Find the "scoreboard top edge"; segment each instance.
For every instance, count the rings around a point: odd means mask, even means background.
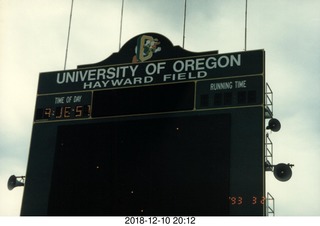
[[[93,90],[106,89],[157,84],[183,82],[194,80],[198,80],[255,75],[259,74],[264,75],[265,69],[265,52],[263,49],[219,54],[213,51],[209,52],[205,52],[182,55],[178,57],[174,55],[168,58],[158,58],[153,56],[164,50],[158,47],[150,52],[144,49],[140,50],[147,53],[134,53],[131,62],[118,60],[104,63],[110,63],[102,65],[101,62],[96,64],[82,66],[78,66],[78,69],[47,72],[40,73],[38,88],[38,95],[65,92],[77,92]],[[122,48],[118,54],[121,53]],[[107,59],[112,58],[113,55]]]

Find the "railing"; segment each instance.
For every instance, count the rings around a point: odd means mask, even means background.
[[[273,169],[273,144],[270,138],[268,133],[266,133],[265,146],[265,170],[268,171],[272,171]],[[270,87],[268,83],[266,83],[265,92],[265,119],[273,118],[273,92]],[[275,216],[275,201],[273,196],[268,192],[267,191],[266,206],[266,212],[267,216]]]
[[[265,149],[265,170],[268,171],[272,171],[273,161],[273,144],[270,138],[269,139],[269,134],[267,133],[266,132]]]
[[[273,116],[273,92],[270,87],[268,83],[266,83],[265,94],[265,118],[272,118]]]
[[[266,209],[267,215],[268,216],[270,216],[272,213],[272,216],[275,216],[275,201],[273,196],[268,192],[267,195],[267,202],[266,206],[267,210]]]

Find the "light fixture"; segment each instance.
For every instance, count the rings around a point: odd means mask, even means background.
[[[268,125],[266,128],[267,129],[269,129],[274,132],[278,132],[281,128],[281,124],[280,121],[275,118],[273,118],[269,120]]]
[[[289,164],[281,163],[280,163],[276,165],[270,165],[267,161],[266,166],[266,171],[273,171],[273,173],[276,179],[280,181],[285,182],[289,180],[292,176],[292,172],[291,168],[295,165],[288,163]]]
[[[11,175],[8,181],[7,186],[9,190],[11,190],[16,187],[20,186],[24,186],[25,182],[25,176],[19,176]]]

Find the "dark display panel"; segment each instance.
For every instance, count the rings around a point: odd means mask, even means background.
[[[189,82],[187,83],[181,83],[165,85],[160,85],[130,88],[116,89],[112,90],[98,91],[94,92],[93,97],[93,102],[92,117],[101,117],[121,115],[139,114],[161,112],[167,112],[187,110],[192,110],[194,107],[195,82]]]
[[[174,215],[217,216],[229,215],[229,190],[231,127],[231,114],[215,114],[213,115],[200,115],[145,119],[135,120],[113,121],[97,124],[61,125],[58,129],[51,188],[49,199],[48,215],[96,215],[109,216],[159,215],[170,216]]]

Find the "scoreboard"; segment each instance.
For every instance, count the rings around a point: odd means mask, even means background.
[[[264,63],[264,50],[259,50],[220,54],[216,51],[197,53],[187,51],[178,46],[174,46],[166,37],[156,33],[146,33],[137,36],[128,41],[119,52],[98,63],[79,66],[73,70],[40,73],[30,150],[21,215],[86,216],[213,216],[244,215],[248,216],[265,215],[264,140],[264,88],[265,84]]]

